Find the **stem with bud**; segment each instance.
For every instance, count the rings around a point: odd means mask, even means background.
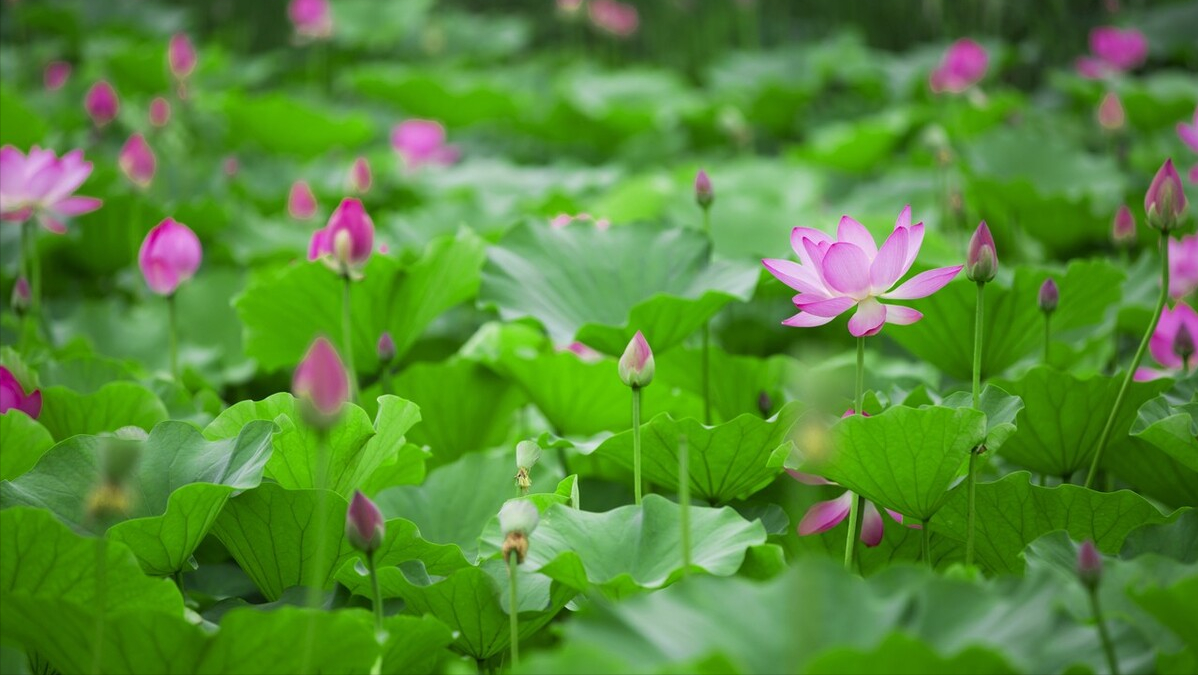
[[[1089,587],[1087,591],[1092,611],[1110,673],[1114,675],[1119,675],[1118,663],[1113,643],[1109,634],[1099,600],[1097,587]]]
[[[167,296],[168,314],[169,352],[169,362],[171,375],[174,380],[179,381],[180,377],[178,362],[178,338],[177,317],[176,294],[172,293]]]
[[[366,554],[367,567],[370,575],[373,607],[376,636],[381,642],[384,633],[383,622],[383,613],[382,600],[375,556],[376,551],[372,551]]]
[[[980,411],[980,380],[983,334],[984,294],[985,281],[977,281],[977,297],[975,313],[975,331],[972,382],[972,403],[974,409]],[[970,566],[973,562],[976,510],[976,479],[977,459],[984,446],[971,449],[968,467],[968,479],[967,534],[966,538],[965,565]]]
[[[710,318],[703,325],[701,356],[701,375],[704,404],[704,424],[712,425],[710,378]],[[710,262],[713,243],[711,239],[710,206],[702,207],[704,230],[708,238],[708,261]]]
[[[359,397],[357,373],[354,361],[352,339],[352,314],[351,291],[352,280],[347,271],[343,276],[342,321],[342,335],[343,349],[350,388],[350,401],[358,404]]]

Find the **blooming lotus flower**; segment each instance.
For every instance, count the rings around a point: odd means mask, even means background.
[[[289,214],[295,219],[304,220],[312,218],[315,214],[317,207],[316,198],[307,182],[300,180],[292,184],[289,192],[287,206]]]
[[[918,274],[892,291],[892,286],[909,271],[917,256],[924,236],[924,224],[911,225],[911,210],[907,205],[897,218],[895,228],[879,250],[873,238],[863,225],[848,216],[841,217],[836,240],[819,230],[803,227],[793,228],[791,243],[801,263],[777,259],[763,259],[764,266],[783,283],[799,291],[792,301],[801,312],[781,323],[788,326],[807,327],[824,325],[855,306],[857,310],[848,323],[850,333],[858,338],[879,333],[885,323],[905,325],[918,321],[923,314],[908,307],[883,304],[880,300],[907,300],[925,297],[941,289],[961,271],[962,265],[934,269]]]
[[[1171,376],[1184,370],[1188,364],[1191,368],[1196,364],[1193,358],[1195,341],[1198,337],[1198,313],[1187,304],[1180,302],[1171,309],[1167,307],[1163,308],[1158,324],[1149,342],[1149,350],[1153,357],[1165,370],[1159,370],[1143,367],[1136,370],[1135,377],[1138,382]]]
[[[34,419],[38,418],[42,409],[42,396],[40,390],[35,390],[27,395],[22,385],[12,373],[6,367],[0,366],[0,414],[4,414],[11,410],[19,410]]]
[[[996,246],[991,233],[986,223],[982,221],[976,229],[969,243],[965,268],[966,276],[969,280],[984,283],[991,281],[996,277],[998,263],[996,255]]]
[[[707,174],[704,170],[700,170],[695,177],[694,188],[696,201],[700,207],[705,209],[710,207],[714,200],[714,193],[712,184]]]
[[[1103,562],[1101,555],[1092,540],[1086,540],[1079,548],[1076,568],[1079,579],[1086,587],[1092,589],[1096,588],[1102,576]]]
[[[634,34],[639,27],[639,13],[634,5],[614,0],[591,0],[588,9],[588,15],[593,25],[600,30],[620,38],[626,38]]]
[[[199,268],[202,258],[202,247],[197,237],[190,228],[168,217],[161,222],[148,233],[139,251],[138,264],[148,286],[154,293],[165,296],[171,296],[182,283],[190,279]]]
[[[149,109],[149,120],[152,125],[158,127],[163,127],[169,122],[171,115],[171,108],[169,102],[164,98],[160,96],[154,98],[151,102]]]
[[[47,91],[56,91],[64,86],[72,71],[72,67],[70,63],[63,61],[52,61],[46,65],[44,72],[44,86]]]
[[[36,216],[43,227],[52,232],[60,234],[66,231],[62,218],[88,213],[99,208],[103,201],[90,197],[73,196],[74,192],[92,172],[92,163],[84,161],[82,151],[74,150],[59,158],[53,151],[41,149],[35,145],[26,156],[13,146],[3,146],[0,150],[0,220],[22,222]]]
[[[22,315],[28,310],[31,305],[32,300],[31,289],[29,282],[25,277],[19,277],[14,284],[13,291],[10,300],[13,311],[18,315]]]
[[[338,353],[328,340],[322,336],[315,340],[294,372],[292,384],[293,394],[307,405],[306,419],[318,426],[327,426],[332,424],[340,413],[343,405],[349,400],[349,383],[348,374]]]
[[[358,194],[364,194],[370,190],[372,183],[372,173],[370,165],[365,157],[359,157],[354,161],[349,174],[349,181],[351,189]]]
[[[296,34],[303,38],[312,39],[321,39],[330,37],[333,30],[333,24],[330,6],[327,0],[291,0],[288,9],[288,15],[293,25]]]
[[[1198,233],[1177,239],[1169,239],[1168,245],[1170,268],[1170,280],[1169,293],[1175,299],[1179,299],[1188,295],[1198,289]]]
[[[1107,130],[1112,131],[1120,129],[1124,126],[1126,118],[1124,110],[1119,97],[1113,92],[1109,92],[1104,95],[1097,110],[1097,116],[1100,126]]]
[[[410,119],[400,123],[393,128],[391,134],[391,142],[393,147],[401,156],[407,168],[414,170],[426,164],[437,165],[450,165],[457,161],[460,154],[457,148],[446,144],[446,130],[440,123],[432,120]]]
[[[966,38],[955,41],[947,50],[938,66],[929,76],[929,85],[933,92],[961,93],[982,79],[988,69],[988,54],[984,47],[971,39]]]
[[[353,547],[365,553],[370,554],[377,550],[382,544],[385,538],[385,521],[378,507],[359,490],[355,491],[347,511],[345,529],[346,537]]]
[[[1146,193],[1144,204],[1150,226],[1167,232],[1175,228],[1186,208],[1187,203],[1180,177],[1175,169],[1171,159],[1168,159],[1158,171]]]
[[[1059,304],[1059,288],[1054,279],[1048,278],[1043,283],[1039,291],[1038,298],[1038,304],[1041,311],[1046,314],[1051,314],[1056,310]]]
[[[184,33],[176,33],[170,38],[168,49],[168,63],[172,74],[179,81],[185,80],[194,70],[197,60],[196,52],[188,36]]]
[[[372,252],[374,235],[373,222],[359,199],[345,198],[334,211],[325,227],[313,233],[310,243],[308,257],[312,261],[320,259],[336,271],[345,275],[352,275],[367,262]]]
[[[119,101],[116,91],[107,81],[102,80],[97,82],[90,88],[85,97],[85,109],[97,127],[103,127],[113,120],[119,112]]]
[[[629,387],[638,388],[646,386],[651,383],[655,373],[655,363],[652,351],[642,332],[638,330],[627,346],[618,363],[618,374],[623,383]]]
[[[1094,28],[1089,35],[1089,44],[1091,52],[1103,62],[1107,67],[1116,71],[1126,71],[1135,69],[1145,62],[1147,55],[1147,41],[1143,33],[1134,29],[1122,29],[1115,27],[1108,26]]]
[[[1121,205],[1117,211],[1112,224],[1112,240],[1118,245],[1133,245],[1137,237],[1136,225],[1134,217],[1129,208],[1125,205]]]
[[[140,133],[135,133],[127,141],[120,152],[118,162],[121,169],[129,180],[137,186],[144,189],[149,187],[155,174],[156,160],[151,148]]]

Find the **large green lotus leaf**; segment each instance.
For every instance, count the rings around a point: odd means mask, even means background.
[[[406,68],[394,63],[362,65],[347,71],[346,80],[351,87],[365,97],[399,107],[413,114],[439,120],[453,128],[495,119],[513,120],[525,110],[533,108],[532,102],[519,100],[528,97],[530,92],[521,95],[512,87],[503,85],[511,82],[496,82],[492,70],[485,75],[475,71],[440,68],[434,73],[424,68]]]
[[[1135,530],[1128,535],[1119,553],[1120,558],[1129,559],[1148,554],[1155,554],[1188,563],[1198,562],[1198,510],[1187,509],[1179,513],[1172,522],[1146,525]]]
[[[504,320],[531,316],[543,324],[556,344],[567,344],[576,337],[601,352],[620,354],[636,331],[641,330],[655,350],[663,352],[685,339],[728,302],[750,298],[759,274],[753,267],[720,261],[708,263],[709,245],[705,237],[695,230],[666,229],[644,224],[614,227],[604,231],[587,227],[554,228],[542,223],[524,223],[511,230],[499,244],[489,249],[480,298],[483,303],[497,307]]]
[[[713,346],[709,354],[711,404],[713,421],[729,421],[745,413],[773,414],[780,406],[787,386],[800,376],[801,370],[795,360],[787,356],[763,358],[730,354]],[[676,348],[655,358],[656,366],[655,381],[682,388],[702,397],[702,351],[697,349]],[[769,410],[762,411],[762,393],[770,400]]]
[[[430,446],[432,453],[430,464],[439,465],[448,463],[469,452],[495,447],[508,439],[514,413],[526,402],[520,390],[482,365],[465,359],[456,358],[441,362],[425,362],[414,364],[393,379],[394,390],[400,392],[420,406],[424,419],[407,437],[413,442]]]
[[[854,416],[838,420],[825,440],[813,439],[808,447],[799,447],[800,462],[793,467],[828,478],[856,492],[880,507],[891,509],[916,520],[925,521],[932,517],[947,499],[948,491],[972,449],[986,440],[986,415],[970,408],[957,409],[939,406],[916,408],[895,406],[874,417]]]
[[[580,592],[596,587],[609,597],[617,598],[667,586],[687,574],[680,551],[680,506],[658,495],[645,496],[640,506],[628,505],[603,513],[586,512],[560,504],[552,505],[545,511],[536,530],[530,538],[530,546],[524,564]],[[692,507],[690,513],[691,541],[691,570],[722,576],[734,575],[744,561],[747,548],[765,543],[765,528],[759,521],[747,521],[731,508]],[[483,554],[498,553],[503,541],[495,532],[489,540],[483,542]]]
[[[980,647],[969,647],[952,656],[942,656],[925,642],[901,633],[893,633],[873,649],[835,648],[822,653],[802,671],[811,675],[832,675],[842,673],[857,673],[863,675],[991,675],[1020,673],[1002,656],[1001,651]]]
[[[314,157],[337,147],[351,149],[368,142],[374,133],[372,122],[363,114],[338,114],[280,94],[274,94],[250,97],[238,94],[228,94],[223,106],[229,125],[229,135],[234,142],[243,146],[255,145],[269,152],[305,157]]]
[[[210,639],[202,659],[194,672],[215,674],[230,673],[293,673],[368,672],[378,655],[379,646],[374,636],[373,618],[369,612],[361,610],[326,611],[299,607],[281,607],[268,612],[250,608],[234,609],[222,618],[218,632]]]
[[[1152,615],[1155,619],[1169,628],[1186,644],[1189,650],[1198,653],[1198,627],[1193,620],[1193,610],[1198,604],[1198,574],[1178,581],[1168,587],[1154,587],[1145,589],[1139,592],[1132,591],[1131,596],[1137,604]]]
[[[1175,405],[1166,397],[1162,396],[1149,401],[1139,408],[1137,417],[1130,433],[1151,444],[1192,472],[1198,472],[1198,401]]]
[[[484,252],[483,241],[465,229],[457,235],[434,240],[417,260],[405,266],[390,256],[374,255],[364,270],[365,279],[352,285],[351,296],[353,320],[351,328],[355,368],[361,373],[376,371],[379,365],[376,350],[379,337],[386,330],[392,334],[399,357],[406,353],[430,324],[447,309],[476,295]],[[324,334],[342,349],[342,280],[320,262],[296,264],[255,275],[234,304],[245,327],[245,352],[258,360],[260,368],[271,370],[295,367],[315,337]]]
[[[1016,430],[1016,421],[1018,414],[1024,409],[1024,402],[1019,396],[1010,394],[996,386],[987,384],[982,390],[979,396],[979,408],[986,416],[986,437],[984,445],[989,452],[997,451]],[[960,408],[972,407],[972,393],[967,391],[961,391],[946,397],[942,403],[945,407]]]
[[[1003,457],[1033,471],[1054,476],[1070,476],[1075,472],[1089,467],[1099,438],[1122,382],[1123,376],[1096,376],[1084,379],[1048,366],[1037,366],[1016,380],[1000,381],[995,384],[1024,400],[1024,407],[1018,419],[1018,429],[1000,450]],[[1107,455],[1135,451],[1127,434],[1136,415],[1136,411],[1144,402],[1160,393],[1168,384],[1167,380],[1132,384],[1112,430]]]
[[[11,480],[31,469],[42,455],[55,444],[48,430],[37,421],[20,411],[14,409],[0,415],[0,480]]]
[[[327,431],[326,448],[322,450],[320,432],[303,423],[296,400],[290,393],[280,392],[260,401],[243,401],[227,409],[204,430],[205,436],[212,439],[228,438],[237,434],[246,425],[256,420],[273,421],[281,429],[273,441],[274,451],[266,467],[266,474],[287,489],[316,488],[321,472],[319,457],[326,456],[327,460],[323,473],[328,488],[347,498],[376,470],[385,465],[422,465],[424,456],[403,444],[404,434],[421,419],[420,409],[411,402],[390,395],[379,397],[378,413],[373,423],[362,408],[348,403],[344,408],[340,420]]]
[[[112,382],[89,394],[80,394],[60,386],[46,387],[43,391],[43,409],[38,421],[49,431],[57,442],[77,434],[95,434],[115,431],[124,426],[135,426],[148,431],[168,417],[165,407],[155,394],[144,386],[134,382]]]
[[[235,438],[207,442],[194,427],[182,422],[162,422],[142,441],[122,441],[96,436],[75,436],[49,450],[32,470],[12,481],[0,482],[0,507],[32,506],[46,509],[71,526],[84,531],[97,531],[98,524],[87,517],[88,503],[98,486],[104,482],[106,456],[113,453],[136,453],[137,459],[125,490],[131,498],[123,521],[108,529],[111,539],[125,543],[134,551],[147,574],[166,576],[183,569],[233,491],[257,487],[271,451],[272,423],[261,421],[246,425]]]
[[[985,288],[982,369],[983,380],[998,376],[1020,360],[1043,351],[1044,318],[1037,305],[1039,287],[1050,275],[1045,271],[1019,266],[1010,287],[998,282],[988,284]],[[971,378],[974,343],[973,328],[976,305],[976,284],[961,277],[930,297],[908,303],[925,315],[919,322],[887,333],[908,351],[943,370],[946,375],[967,381]],[[1111,310],[1120,300],[1123,272],[1106,261],[1074,261],[1063,275],[1052,275],[1059,285],[1062,302],[1052,318],[1053,364],[1060,366],[1068,365],[1077,353],[1084,353],[1091,341],[1104,340]]]
[[[689,482],[693,496],[720,504],[745,497],[764,487],[779,474],[792,449],[791,432],[799,416],[800,405],[793,401],[767,421],[755,414],[745,414],[725,423],[709,427],[694,419],[675,420],[667,414],[658,415],[641,427],[643,479],[670,491],[678,490],[679,452],[680,439],[687,439],[689,459]],[[633,468],[633,431],[629,430],[606,439],[595,451],[600,457],[611,457],[624,467]]]
[[[382,673],[401,675],[419,675],[441,671],[438,666],[443,657],[450,654],[445,649],[453,642],[454,636],[451,630],[442,622],[431,616],[416,617],[398,615],[384,618],[384,628],[389,636],[382,648],[383,654]]]
[[[823,125],[815,129],[810,137],[790,154],[827,168],[855,173],[868,173],[894,153],[897,146],[919,120],[916,111],[907,107],[890,106],[880,113],[865,117]]]

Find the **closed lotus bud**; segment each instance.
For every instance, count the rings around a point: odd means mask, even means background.
[[[541,449],[535,441],[525,440],[517,444],[516,455],[517,473],[515,477],[516,483],[521,490],[526,491],[531,488],[531,470],[541,456]]]
[[[377,344],[377,355],[380,362],[385,363],[389,363],[396,357],[396,347],[392,335],[388,332],[383,332],[380,337]]]
[[[347,511],[345,529],[346,537],[354,548],[365,553],[370,554],[377,550],[382,544],[385,538],[385,521],[378,507],[360,491],[355,491]]]
[[[164,98],[160,96],[154,98],[151,102],[149,110],[149,118],[152,125],[158,127],[163,127],[169,122],[171,115],[171,107],[168,101]]]
[[[757,404],[762,417],[769,417],[773,407],[773,403],[771,398],[767,392],[763,390],[759,394],[757,400]]]
[[[986,223],[982,221],[976,230],[969,243],[967,261],[965,269],[967,278],[976,282],[985,283],[993,280],[996,276],[998,265],[995,242]]]
[[[528,551],[529,542],[528,538],[536,528],[539,523],[539,513],[535,505],[528,501],[522,500],[514,500],[506,502],[498,514],[500,528],[505,537],[502,548],[503,556],[506,563],[514,551],[518,564],[523,563]]]
[[[321,39],[330,37],[333,30],[333,22],[328,0],[291,0],[288,6],[288,15],[292,22],[296,34],[305,39]]]
[[[655,372],[655,362],[651,348],[641,332],[637,332],[626,348],[618,363],[618,373],[623,383],[634,388],[644,387],[651,383]]]
[[[188,227],[168,217],[152,229],[147,235],[139,251],[138,264],[148,286],[155,293],[166,296],[172,295],[182,283],[190,279],[199,268],[202,258],[202,246],[194,232]]]
[[[712,184],[708,175],[704,170],[700,170],[696,175],[694,184],[695,198],[700,207],[706,209],[710,207],[714,200],[714,193]]]
[[[1098,587],[1102,574],[1103,562],[1100,554],[1092,541],[1086,540],[1079,549],[1077,563],[1077,574],[1083,585],[1092,590]]]
[[[177,33],[169,40],[168,55],[168,61],[171,72],[177,80],[185,80],[195,68],[197,58],[195,49],[187,35],[183,33]]]
[[[1145,208],[1150,226],[1166,232],[1176,228],[1187,205],[1186,199],[1180,177],[1170,158],[1163,165],[1154,178],[1145,196]]]
[[[358,194],[364,194],[368,192],[372,185],[372,172],[369,162],[363,157],[358,157],[354,162],[351,168],[349,180],[351,189]]]
[[[85,97],[85,109],[97,127],[103,127],[113,120],[119,112],[119,101],[116,91],[107,81],[102,80],[97,82],[90,88]]]
[[[119,155],[118,164],[129,180],[138,187],[144,189],[149,187],[154,177],[156,169],[156,161],[152,150],[141,133],[135,133],[125,143]]]
[[[368,260],[372,252],[374,236],[373,222],[359,199],[345,198],[333,213],[326,227],[313,233],[309,247],[309,260],[322,260],[331,268],[344,276],[353,276]]]
[[[1125,205],[1121,205],[1115,216],[1112,227],[1112,239],[1116,245],[1123,246],[1129,246],[1135,243],[1137,236],[1135,219],[1129,208]]]
[[[11,298],[11,306],[14,312],[22,316],[29,308],[31,304],[31,291],[29,283],[25,277],[19,277],[15,282]]]
[[[1112,92],[1108,92],[1103,98],[1100,103],[1097,114],[1099,123],[1103,128],[1109,131],[1114,131],[1123,127],[1125,123],[1125,114],[1124,109],[1118,96]]]
[[[301,180],[294,182],[289,191],[287,207],[291,217],[301,220],[309,219],[314,216],[317,208],[316,199],[307,182]]]
[[[1189,364],[1196,351],[1196,347],[1194,338],[1187,324],[1182,322],[1175,333],[1172,345],[1173,352],[1182,360],[1183,364]]]
[[[346,369],[338,353],[326,338],[318,337],[309,348],[307,353],[294,372],[292,386],[293,394],[303,402],[302,412],[309,423],[318,428],[328,428],[337,420],[345,403],[349,400],[349,381]]]
[[[229,155],[222,160],[222,170],[225,175],[229,177],[235,176],[238,172],[240,167],[237,157],[233,155]]]
[[[1038,303],[1041,311],[1047,315],[1053,313],[1059,305],[1059,289],[1057,284],[1054,279],[1050,278],[1044,281],[1039,291]]]
[[[64,86],[72,71],[72,67],[70,63],[63,61],[55,61],[48,63],[44,71],[44,86],[47,91],[56,91]]]

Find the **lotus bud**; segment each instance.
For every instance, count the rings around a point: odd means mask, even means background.
[[[294,182],[289,191],[287,207],[291,217],[301,220],[309,219],[314,216],[317,208],[316,198],[307,182],[301,180]]]
[[[28,280],[24,277],[19,277],[14,284],[13,291],[11,297],[11,306],[14,312],[19,315],[24,315],[31,305],[31,290]]]
[[[60,89],[64,86],[72,71],[72,67],[70,63],[63,61],[54,61],[47,64],[44,73],[44,86],[47,91],[56,91]]]
[[[519,442],[516,449],[517,473],[515,477],[517,487],[526,492],[532,487],[530,472],[541,456],[541,449],[536,442],[529,440]]]
[[[986,222],[982,221],[976,230],[969,243],[967,261],[965,269],[967,278],[978,283],[985,283],[993,280],[996,276],[998,264],[995,243]]]
[[[1055,311],[1059,303],[1059,289],[1057,284],[1054,279],[1048,278],[1043,283],[1039,291],[1038,303],[1040,309],[1044,314],[1049,315]]]
[[[1179,324],[1173,340],[1172,345],[1173,352],[1182,360],[1183,364],[1188,365],[1196,350],[1194,338],[1187,324],[1183,322]]]
[[[352,190],[359,194],[364,194],[368,192],[372,185],[372,173],[370,165],[365,157],[358,157],[354,162],[350,171],[349,181]]]
[[[648,343],[641,332],[637,332],[626,348],[618,363],[618,374],[624,384],[635,389],[646,386],[651,383],[655,372],[655,365],[653,353]]]
[[[154,98],[151,102],[149,110],[149,117],[151,125],[162,128],[169,122],[171,115],[171,107],[168,101],[164,98],[160,96]]]
[[[202,260],[202,247],[198,238],[190,228],[168,217],[152,229],[147,235],[139,251],[138,264],[148,286],[155,293],[165,296],[173,295],[179,286],[195,274]]]
[[[759,394],[757,401],[758,408],[763,418],[768,418],[773,408],[773,403],[771,398],[767,392],[763,390]]]
[[[196,52],[188,36],[183,33],[177,33],[169,40],[168,57],[169,68],[176,79],[181,81],[187,78],[195,68],[197,59]]]
[[[1103,561],[1101,555],[1091,540],[1086,540],[1079,549],[1077,563],[1077,575],[1084,586],[1091,590],[1097,588],[1102,575]]]
[[[1123,127],[1125,123],[1125,112],[1118,95],[1112,92],[1108,92],[1102,99],[1099,106],[1097,114],[1099,123],[1103,128],[1109,131],[1114,131]]]
[[[706,209],[710,207],[714,200],[714,193],[712,185],[708,175],[704,170],[700,170],[696,175],[694,184],[695,196],[696,201],[701,208]]]
[[[142,134],[136,132],[126,141],[119,155],[118,164],[129,180],[136,186],[142,189],[148,188],[153,180],[156,169],[156,161],[152,150]]]
[[[330,342],[325,337],[318,337],[309,348],[307,353],[294,372],[292,386],[293,394],[302,401],[302,412],[307,422],[318,429],[327,429],[337,420],[345,403],[349,400],[349,381],[347,372],[339,355]]]
[[[378,341],[376,350],[379,361],[385,364],[390,362],[396,357],[396,345],[390,332],[383,332]]]
[[[85,109],[97,127],[103,127],[113,120],[119,112],[119,101],[116,91],[107,81],[102,80],[97,82],[90,88],[85,97]]]
[[[536,528],[539,523],[539,513],[535,505],[528,501],[522,500],[512,500],[505,503],[498,515],[500,528],[505,537],[502,548],[504,561],[508,562],[510,555],[515,552],[517,564],[522,564],[528,552],[529,542],[528,538]]]
[[[228,177],[233,177],[238,173],[240,166],[239,161],[235,155],[228,155],[222,161],[222,172]]]
[[[345,529],[346,537],[354,548],[369,555],[376,551],[382,544],[385,538],[385,521],[378,507],[360,491],[356,490],[347,511]]]
[[[1130,246],[1134,244],[1137,238],[1136,223],[1133,215],[1129,208],[1125,205],[1121,205],[1116,213],[1112,227],[1112,239],[1117,246]]]
[[[1169,158],[1155,176],[1145,196],[1145,208],[1150,226],[1165,232],[1175,229],[1187,205],[1186,199],[1180,177]]]
[[[288,14],[297,35],[307,39],[321,39],[330,37],[333,30],[332,17],[328,0],[291,0],[288,6]]]

